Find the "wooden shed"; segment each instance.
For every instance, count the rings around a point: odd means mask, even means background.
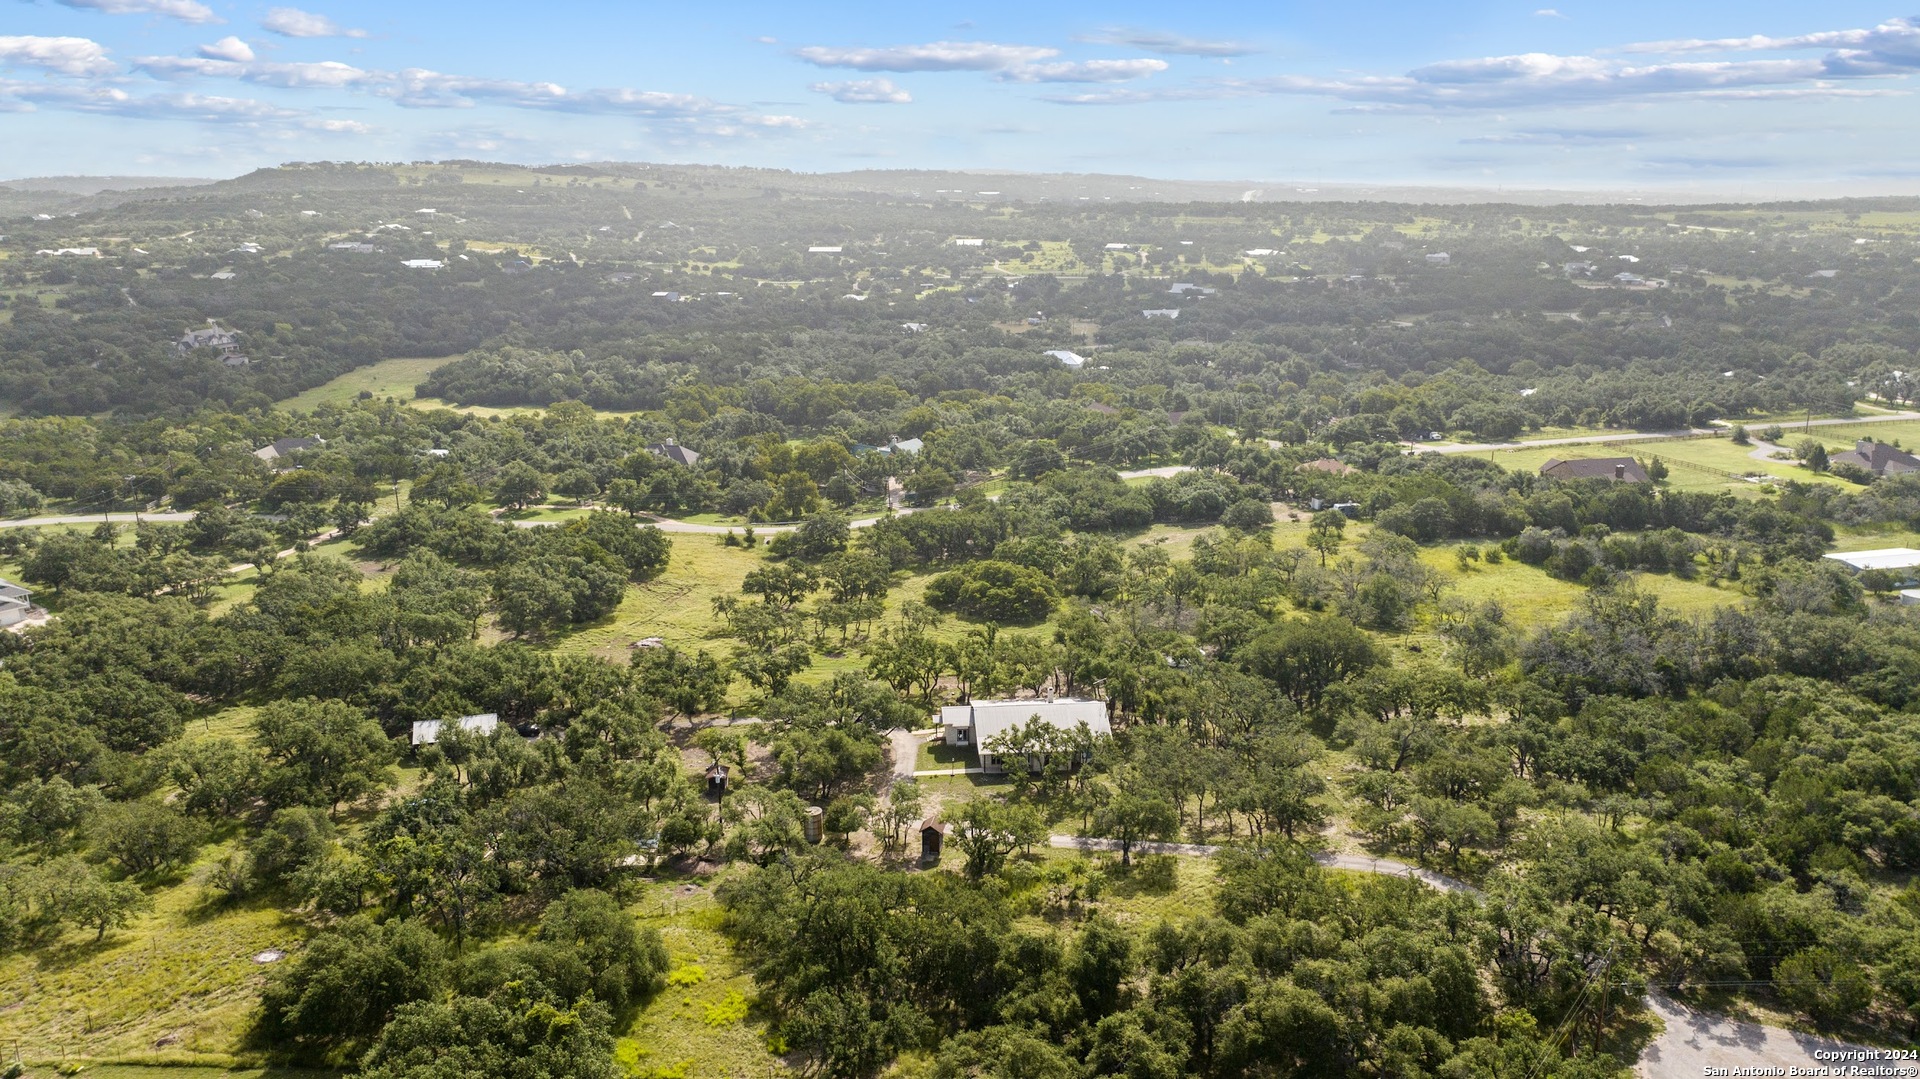
[[[942,855],[944,839],[948,826],[935,815],[923,821],[920,826],[921,854],[922,861],[937,862]]]

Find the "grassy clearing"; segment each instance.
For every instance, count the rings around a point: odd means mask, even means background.
[[[415,388],[434,370],[458,357],[390,359],[357,369],[278,403],[281,408],[296,411],[310,411],[322,405],[345,406],[355,400],[361,392],[370,392],[375,399],[393,398],[404,403],[415,400]]]
[[[1123,924],[1145,929],[1164,921],[1179,923],[1213,913],[1215,909],[1214,897],[1217,886],[1215,863],[1206,857],[1174,857],[1174,879],[1170,888],[1147,885],[1141,881],[1138,864],[1132,875],[1122,876],[1108,886],[1093,906]],[[1055,860],[1101,860],[1084,852],[1074,851],[1050,851]]]
[[[721,931],[723,915],[710,888],[701,883],[674,881],[654,886],[634,909],[641,924],[659,929],[670,954],[669,985],[641,1012],[615,1052],[630,1076],[684,1079],[740,1079],[770,1075],[784,1068],[768,1049],[765,1019],[756,1012],[754,984]]]
[[[218,1065],[233,1063],[266,969],[251,958],[269,948],[290,948],[305,934],[277,910],[256,904],[207,908],[190,872],[178,883],[149,890],[155,907],[127,928],[95,941],[92,933],[79,930],[43,947],[0,960],[0,1000],[14,1002],[0,1009],[0,1043],[30,1061],[56,1061],[72,1057],[143,1062]],[[205,847],[196,869],[228,855],[230,842]]]
[[[715,623],[711,601],[720,596],[737,596],[747,573],[763,562],[759,552],[723,546],[718,537],[692,534],[668,534],[673,551],[668,571],[653,581],[630,588],[621,605],[606,619],[566,635],[557,645],[557,652],[587,652],[614,659],[624,655],[629,644],[648,637],[660,637],[675,648],[712,647],[711,636]]]
[[[1451,595],[1477,604],[1491,599],[1503,605],[1513,623],[1528,629],[1555,624],[1580,607],[1589,590],[1581,585],[1550,576],[1545,570],[1510,558],[1498,564],[1479,562],[1463,573],[1459,569],[1451,547],[1424,548],[1419,555],[1425,564],[1447,575],[1453,586]],[[1741,603],[1745,597],[1738,589],[1717,586],[1704,580],[1686,580],[1667,574],[1632,573],[1628,575],[1637,587],[1656,596],[1667,611],[1683,615],[1703,614],[1718,607]]]
[[[1646,462],[1657,455],[1669,464],[1668,486],[1680,490],[1711,491],[1723,490],[1745,495],[1754,495],[1757,485],[1687,466],[1739,475],[1750,473],[1844,486],[1852,490],[1856,487],[1832,476],[1813,472],[1794,462],[1752,458],[1751,454],[1759,447],[1734,445],[1730,440],[1715,438],[1656,439],[1570,446],[1538,447],[1490,452],[1489,458],[1509,470],[1536,471],[1550,459],[1565,460],[1629,456]],[[1789,432],[1788,442],[1798,437]]]

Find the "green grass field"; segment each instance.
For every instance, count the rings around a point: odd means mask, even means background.
[[[1420,554],[1422,562],[1446,575],[1453,586],[1448,594],[1477,604],[1491,599],[1501,604],[1514,624],[1529,629],[1555,624],[1580,607],[1590,589],[1552,576],[1543,569],[1509,558],[1498,564],[1475,562],[1465,573],[1460,571],[1451,546],[1425,547]],[[1702,579],[1686,580],[1667,574],[1634,573],[1629,575],[1637,587],[1656,596],[1665,610],[1684,615],[1706,613],[1718,607],[1744,602],[1745,595],[1735,588],[1718,587]]]
[[[719,651],[710,636],[716,624],[711,601],[720,596],[737,596],[747,573],[762,563],[764,556],[756,551],[725,547],[715,535],[671,534],[672,556],[667,572],[655,580],[629,588],[623,603],[606,619],[567,634],[557,645],[558,652],[588,652],[612,659],[624,656],[632,642],[657,635],[676,648],[705,648]]]
[[[1815,473],[1795,462],[1752,458],[1755,446],[1738,446],[1723,438],[1694,438],[1690,439],[1655,439],[1492,451],[1488,457],[1506,469],[1536,471],[1550,459],[1565,460],[1629,456],[1645,462],[1657,455],[1669,464],[1668,486],[1680,490],[1723,490],[1744,495],[1756,494],[1759,485],[1715,473],[1772,475],[1779,478],[1832,484],[1854,489],[1858,487],[1831,476]],[[1850,447],[1852,441],[1824,434],[1847,427],[1812,428],[1833,449]],[[1798,435],[1790,431],[1784,438],[1788,446],[1797,441]],[[1867,427],[1902,426],[1894,423],[1863,425]]]
[[[456,357],[390,359],[357,369],[278,403],[281,408],[296,411],[309,411],[322,405],[346,405],[356,399],[361,392],[370,392],[375,399],[393,398],[404,403],[415,400],[415,388],[433,371]]]
[[[142,1062],[222,1065],[235,1062],[247,1021],[257,1001],[265,969],[251,958],[266,949],[296,946],[305,931],[272,907],[254,903],[225,907],[206,906],[190,869],[181,882],[150,889],[154,909],[97,942],[90,931],[73,931],[47,946],[0,959],[0,999],[12,1003],[0,1008],[0,1045],[30,1061],[55,1061],[70,1057]],[[230,841],[204,847],[196,869],[227,856]]]
[[[634,910],[641,924],[660,930],[671,960],[667,987],[644,1008],[616,1048],[616,1056],[630,1076],[652,1079],[745,1079],[773,1074],[780,1064],[768,1048],[765,1022],[753,1008],[756,988],[721,930],[723,915],[707,882],[669,880],[653,885]]]

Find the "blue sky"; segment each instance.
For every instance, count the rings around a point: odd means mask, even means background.
[[[477,158],[529,162],[612,160],[693,161],[817,170],[918,167],[1123,172],[1174,178],[1610,188],[1675,187],[1748,192],[1920,191],[1920,15],[1861,3],[1546,0],[1554,4],[1288,0],[1246,5],[1142,3],[799,4],[549,0],[541,5],[475,0],[302,0],[303,7],[207,0],[0,0],[0,176],[100,173],[225,176],[284,160]]]

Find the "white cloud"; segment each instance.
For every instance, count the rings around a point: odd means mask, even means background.
[[[234,62],[249,62],[255,60],[255,53],[249,45],[238,37],[230,35],[216,42],[200,46],[198,52],[204,58]]]
[[[853,104],[906,104],[912,101],[910,93],[884,78],[843,82],[823,82],[811,84],[809,88],[813,92],[825,94],[842,103]]]
[[[110,14],[149,14],[172,18],[195,24],[217,23],[221,21],[210,8],[193,0],[57,0],[64,6],[79,9],[95,10]]]
[[[466,109],[486,105],[592,115],[623,116],[647,122],[655,134],[735,136],[801,128],[807,123],[794,116],[752,114],[742,107],[694,95],[620,88],[573,90],[552,82],[533,82],[458,75],[417,68],[398,71],[364,69],[336,61],[290,63],[228,60],[206,57],[159,56],[135,58],[131,66],[155,79],[181,81],[199,78],[217,78],[282,89],[351,90],[386,98],[400,107]]]
[[[1157,90],[1122,90],[1051,96],[1047,100],[1071,105],[1119,105],[1271,95],[1321,96],[1341,101],[1358,110],[1512,109],[1588,105],[1682,97],[1733,100],[1851,98],[1905,93],[1899,89],[1849,89],[1835,84],[1848,79],[1908,73],[1920,68],[1920,57],[1905,67],[1889,47],[1839,60],[1834,57],[1632,63],[1608,57],[1536,53],[1442,61],[1400,75],[1282,76],[1258,79],[1216,79]]]
[[[89,39],[75,37],[0,36],[0,66],[33,67],[58,74],[77,77],[108,74],[118,69],[107,57],[107,48]]]
[[[1100,60],[1023,65],[999,73],[998,77],[1006,81],[1029,83],[1042,82],[1067,83],[1099,83],[1120,82],[1149,76],[1168,69],[1169,64],[1161,59]]]
[[[1676,54],[1698,52],[1786,51],[1831,49],[1820,61],[1825,74],[1833,78],[1904,74],[1920,71],[1920,18],[1893,18],[1870,29],[1837,30],[1787,37],[1756,35],[1744,38],[1688,39],[1639,43],[1625,47],[1622,52],[1649,54]]]
[[[944,42],[880,48],[839,48],[823,46],[809,46],[794,50],[794,56],[816,66],[848,68],[865,71],[910,72],[937,71],[999,71],[1057,57],[1060,50],[1046,47],[973,42]]]
[[[141,119],[178,120],[208,123],[261,125],[297,122],[310,116],[307,112],[252,99],[190,93],[136,95],[116,86],[48,83],[0,82],[0,108],[13,106],[58,108],[62,110]]]
[[[1556,9],[1550,8],[1542,8],[1533,12],[1534,17],[1538,17],[1564,19],[1570,18]]]
[[[301,126],[308,130],[333,134],[366,135],[375,132],[375,127],[358,121],[339,119],[317,119],[305,120]]]
[[[161,56],[135,58],[132,66],[158,79],[181,79],[197,77],[230,78],[253,84],[291,89],[312,88],[349,88],[389,83],[390,76],[334,61],[285,63],[271,62],[247,62],[206,58]]]
[[[369,36],[365,30],[345,28],[327,16],[288,7],[277,7],[270,10],[260,24],[264,30],[283,36],[298,38],[315,38],[338,37],[363,38]]]
[[[1092,34],[1082,36],[1079,40],[1090,43],[1129,46],[1161,54],[1224,58],[1249,55],[1259,51],[1255,47],[1240,41],[1198,39],[1168,32],[1115,27]]]

